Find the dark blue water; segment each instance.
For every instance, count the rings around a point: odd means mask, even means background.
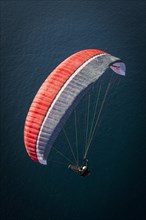
[[[0,113],[1,125],[1,197],[0,220],[32,219],[39,220],[43,219],[54,220],[84,220],[92,219],[107,220],[144,220],[146,203],[146,178],[145,174],[146,146],[145,136],[146,132],[146,92],[145,87],[146,83],[145,62],[146,55],[145,51],[146,47],[145,37],[146,33],[145,26],[145,20],[146,6],[145,1],[21,1],[0,1],[1,11],[1,48],[0,52],[1,64],[0,75],[1,109]],[[94,48],[103,50],[121,58],[127,65],[127,76],[121,79],[120,83],[112,94],[110,100],[106,107],[103,120],[100,126],[100,132],[95,138],[89,156],[89,163],[92,173],[90,177],[83,179],[71,173],[63,166],[52,162],[47,166],[42,166],[33,162],[26,153],[23,141],[23,128],[28,109],[36,92],[49,73],[62,61],[72,53],[88,48]]]

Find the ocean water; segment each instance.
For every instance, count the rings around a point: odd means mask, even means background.
[[[50,220],[85,220],[89,219],[108,220],[144,220],[146,216],[145,212],[146,200],[146,178],[145,174],[146,146],[145,136],[146,132],[146,71],[145,60],[146,56],[145,27],[145,21],[146,5],[145,1],[86,1],[0,1],[1,25],[0,56],[1,60],[0,79],[1,108],[0,112],[1,126],[0,144],[1,154],[1,177],[0,181],[1,189],[0,220],[24,219],[28,220],[32,219],[39,220],[45,219]],[[103,113],[102,121],[94,138],[89,154],[89,167],[92,174],[86,178],[81,178],[68,170],[63,164],[50,162],[46,167],[32,161],[27,155],[23,140],[23,132],[25,120],[29,107],[37,91],[50,72],[62,61],[70,55],[78,51],[90,48],[100,49],[120,58],[125,62],[127,69],[126,77],[120,79],[112,91]],[[65,144],[62,133],[58,138],[57,143]],[[79,115],[83,112],[84,103],[77,110]],[[84,130],[84,124],[80,123],[80,130]],[[69,136],[74,132],[71,125]],[[60,160],[59,155],[56,155],[56,160]],[[80,137],[79,143],[83,142]]]

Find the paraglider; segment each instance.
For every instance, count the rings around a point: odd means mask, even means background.
[[[85,177],[90,175],[90,172],[88,168],[88,164],[86,163],[88,163],[88,159],[86,159],[85,163],[79,166],[80,165],[75,165],[69,164],[68,168],[79,175]]]
[[[53,70],[51,74],[47,78],[40,88],[35,97],[31,105],[26,118],[24,129],[24,141],[27,152],[31,159],[41,164],[46,165],[48,157],[51,151],[53,144],[62,128],[72,112],[80,101],[83,96],[87,93],[92,84],[96,82],[109,67],[116,73],[120,75],[125,75],[125,65],[120,59],[100,50],[92,49],[88,49],[76,53],[71,56],[65,60]],[[83,158],[86,159],[88,148]]]

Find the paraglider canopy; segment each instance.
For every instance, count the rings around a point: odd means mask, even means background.
[[[76,53],[69,57],[56,67],[52,72],[47,78],[40,88],[35,97],[31,105],[26,118],[24,129],[24,141],[27,152],[31,158],[31,159],[46,166],[48,157],[53,147],[53,145],[56,139],[67,120],[81,99],[87,92],[92,85],[96,82],[109,67],[115,72],[120,75],[125,75],[125,64],[121,62],[119,58],[113,56],[103,51],[98,50],[94,49],[88,49]],[[103,105],[109,88],[108,86],[105,94],[99,115],[100,116],[102,111]],[[86,158],[91,141],[91,139],[87,146],[84,157]],[[93,130],[95,133],[96,126]]]

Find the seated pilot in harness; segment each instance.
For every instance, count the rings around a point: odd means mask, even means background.
[[[88,169],[88,164],[87,166],[88,161],[86,158],[85,164],[78,166],[80,165],[74,165],[70,164],[68,167],[69,169],[81,176],[86,177],[84,176],[89,176],[90,175],[90,171]]]

